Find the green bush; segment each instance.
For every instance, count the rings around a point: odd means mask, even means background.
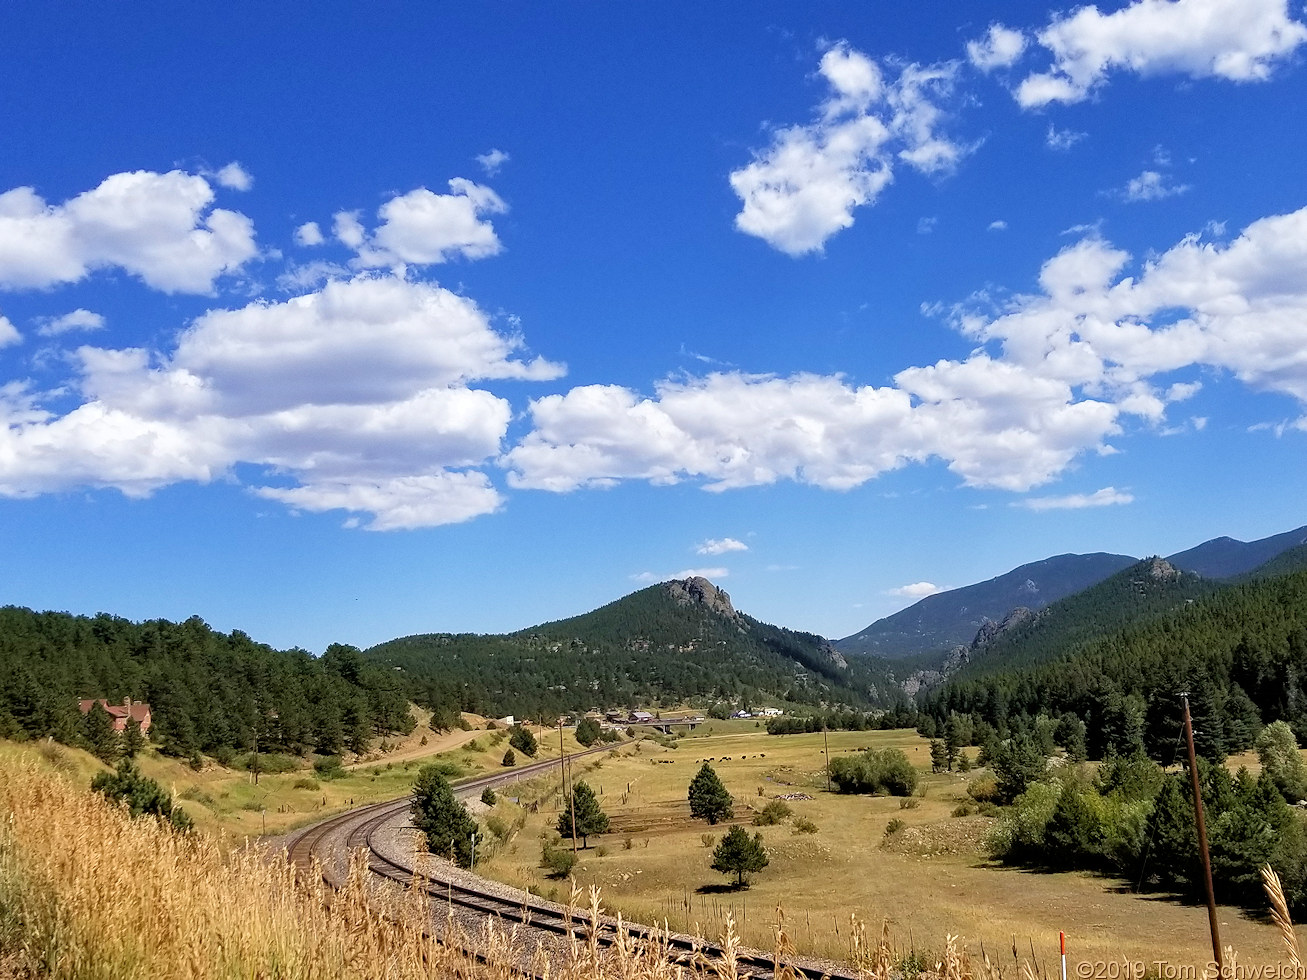
[[[319,782],[311,778],[303,777],[296,780],[293,785],[293,789],[302,790],[318,790],[320,786]]]
[[[752,819],[752,825],[757,826],[769,826],[779,824],[791,816],[793,811],[785,801],[779,800],[772,800],[765,805],[762,810],[756,813]]]
[[[248,753],[235,760],[235,767],[252,772],[256,771],[263,774],[280,774],[295,771],[302,768],[302,761],[296,757],[279,753],[264,753]]]
[[[897,749],[865,750],[857,756],[833,759],[830,764],[830,776],[840,793],[865,793],[910,796],[917,787],[919,777],[916,770],[903,752]]]
[[[577,862],[577,858],[570,848],[563,847],[559,840],[549,840],[542,843],[542,850],[541,867],[549,872],[549,877],[556,878],[564,878],[570,874]]]
[[[818,832],[818,827],[811,819],[804,817],[797,817],[792,824],[794,834],[813,834]]]
[[[327,780],[338,778],[345,775],[340,756],[334,755],[322,756],[314,762],[314,768],[320,777]]]

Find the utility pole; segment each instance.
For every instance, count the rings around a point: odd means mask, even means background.
[[[826,788],[829,793],[831,789],[830,770],[830,759],[826,720],[823,715],[823,738],[825,750],[826,762]]]
[[[572,847],[574,858],[577,852],[574,798],[568,796],[567,789],[567,766],[566,755],[563,738],[563,720],[561,714],[558,720],[559,726],[560,748],[560,768],[562,772],[564,803],[568,806],[571,819],[572,833]]]
[[[1200,855],[1204,877],[1205,894],[1212,942],[1213,960],[1218,968],[1218,976],[1224,976],[1222,955],[1209,852],[1205,826],[1205,819],[1198,773],[1190,709],[1187,692],[1181,695],[1183,703],[1185,730],[1194,801],[1196,825]]]

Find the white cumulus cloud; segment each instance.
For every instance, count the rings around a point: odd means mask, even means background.
[[[1027,39],[1022,32],[1005,27],[1000,24],[993,24],[982,39],[969,41],[966,46],[968,60],[977,68],[984,72],[988,72],[998,68],[1009,67],[1019,60],[1027,47]]]
[[[244,192],[252,189],[254,181],[252,175],[238,162],[233,161],[218,170],[214,176],[218,184],[226,188]]]
[[[1016,98],[1024,108],[1037,108],[1053,102],[1072,103],[1082,101],[1114,71],[1128,71],[1143,75],[1174,73],[1196,79],[1214,77],[1239,82],[1267,80],[1277,65],[1287,59],[1307,38],[1307,26],[1291,17],[1285,0],[1137,0],[1108,14],[1091,5],[1079,7],[1069,15],[1058,17],[1036,35],[1037,43],[1053,55],[1049,70],[1031,74],[1017,87]]]
[[[450,194],[439,194],[425,188],[419,188],[389,200],[377,211],[381,223],[369,233],[363,225],[358,212],[340,212],[335,217],[335,236],[358,253],[354,264],[360,268],[379,268],[406,265],[423,265],[443,263],[455,258],[478,259],[499,254],[502,246],[487,216],[507,212],[507,205],[492,189],[462,178],[449,180]]]
[[[644,571],[631,576],[632,580],[643,583],[652,584],[673,580],[683,580],[689,578],[699,577],[711,580],[718,580],[729,576],[729,569],[722,567],[710,567],[706,568],[691,568],[668,574],[660,574]]]
[[[19,386],[0,389],[0,494],[17,497],[78,487],[111,487],[137,497],[179,480],[209,481],[231,473],[237,464],[252,464],[268,475],[253,491],[302,511],[346,510],[364,516],[369,529],[386,530],[462,521],[500,508],[503,499],[481,468],[499,455],[513,412],[507,400],[473,385],[486,379],[553,379],[563,368],[539,358],[521,359],[521,338],[498,331],[474,302],[435,285],[389,276],[361,275],[282,302],[257,301],[241,308],[210,310],[187,325],[170,350],[79,348],[75,354],[80,404],[61,415],[43,407],[41,395]]]
[[[942,592],[943,588],[932,583],[923,581],[909,584],[887,590],[885,594],[904,598],[919,599]]]
[[[1138,176],[1129,180],[1121,193],[1125,200],[1132,202],[1139,202],[1159,200],[1183,194],[1190,189],[1189,185],[1170,182],[1167,177],[1157,171],[1145,170]]]
[[[81,308],[60,316],[41,319],[38,324],[38,334],[45,336],[53,336],[79,330],[88,331],[103,329],[105,325],[105,318],[100,314]]]
[[[95,270],[118,268],[137,276],[150,287],[169,293],[210,293],[218,276],[235,271],[257,254],[252,221],[238,212],[211,207],[215,192],[204,177],[177,171],[162,173],[136,171],[109,176],[97,187],[59,204],[49,204],[30,187],[18,187],[0,195],[0,289],[43,288],[79,281]]]
[[[20,343],[22,339],[21,334],[8,318],[0,313],[0,348]]]
[[[1014,502],[1014,506],[1018,506],[1035,511],[1078,509],[1131,504],[1135,498],[1128,492],[1120,491],[1113,487],[1105,487],[1091,494],[1075,494],[1060,496],[1033,497]]]
[[[1221,371],[1258,390],[1279,393],[1307,407],[1307,213],[1306,209],[1256,220],[1231,242],[1212,242],[1194,234],[1132,268],[1130,256],[1092,233],[1043,263],[1037,293],[1013,297],[997,308],[984,296],[953,309],[952,322],[962,334],[980,345],[969,357],[902,369],[887,386],[856,386],[840,376],[797,375],[782,377],[725,371],[658,382],[651,396],[619,385],[589,385],[535,399],[528,408],[533,429],[502,457],[512,486],[563,492],[635,479],[664,484],[693,480],[712,492],[788,480],[834,490],[849,489],[899,467],[939,460],[966,485],[1024,492],[1058,478],[1081,454],[1116,452],[1109,440],[1131,422],[1161,430],[1169,406],[1193,397],[1198,371]],[[1090,501],[1121,502],[1112,490]],[[1289,428],[1307,426],[1307,414]]]
[[[309,221],[295,228],[294,237],[295,243],[306,248],[323,244],[325,239],[320,227],[316,222]]]
[[[821,250],[829,237],[854,223],[853,211],[874,202],[893,178],[895,167],[901,163],[928,175],[950,170],[967,150],[941,133],[943,114],[938,105],[950,96],[956,73],[956,65],[906,65],[893,80],[886,80],[881,66],[864,54],[841,42],[825,51],[818,70],[828,87],[828,96],[817,108],[814,122],[775,130],[771,145],[755,155],[752,162],[730,174],[730,184],[744,205],[734,221],[737,228],[794,257]]]
[[[748,551],[748,545],[736,539],[727,537],[719,539],[708,539],[696,546],[695,550],[697,554],[714,556],[732,552]]]
[[[511,159],[509,154],[496,148],[493,148],[487,152],[476,156],[476,161],[481,167],[486,176],[491,177],[495,176],[505,163]]]

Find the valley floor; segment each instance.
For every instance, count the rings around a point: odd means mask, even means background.
[[[747,726],[735,733],[681,739],[674,750],[646,741],[575,772],[598,792],[611,821],[611,833],[589,840],[574,873],[579,884],[601,886],[605,902],[638,921],[666,921],[675,929],[715,934],[729,910],[749,945],[772,948],[779,909],[789,936],[802,953],[847,957],[853,913],[876,935],[888,920],[896,947],[933,946],[942,935],[959,935],[975,955],[982,944],[991,957],[1011,959],[1014,940],[1024,960],[1033,948],[1047,970],[1056,970],[1059,930],[1067,933],[1069,970],[1091,969],[1094,962],[1121,964],[1123,959],[1166,973],[1160,962],[1200,968],[1211,958],[1205,910],[1156,895],[1136,895],[1120,880],[1082,873],[1042,874],[997,865],[984,857],[983,838],[991,818],[952,815],[974,775],[930,774],[923,779],[924,794],[904,808],[898,798],[842,796],[826,792],[822,735],[767,736]],[[686,787],[705,759],[711,763],[736,800],[735,822],[763,835],[771,862],[744,891],[729,890],[726,877],[710,869],[712,845],[728,827],[690,819]],[[498,811],[505,823],[516,813],[522,828],[478,867],[481,873],[548,895],[564,898],[567,885],[550,880],[540,868],[541,838],[552,834],[561,800],[557,776],[518,788],[521,803],[536,802],[538,813],[521,813],[504,803]],[[1277,929],[1234,908],[1221,907],[1222,940],[1236,949],[1243,966],[1280,963],[1283,949]],[[903,749],[919,770],[929,771],[929,743],[912,731],[829,733],[832,756],[868,747]],[[787,797],[795,816],[779,825],[754,828],[749,820],[768,800]],[[797,817],[817,824],[817,833],[796,833]],[[890,820],[902,820],[904,827],[887,836]]]

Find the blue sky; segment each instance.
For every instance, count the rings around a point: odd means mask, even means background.
[[[0,602],[79,612],[204,620],[280,646],[372,643],[417,631],[507,631],[590,609],[654,580],[706,573],[758,618],[839,638],[935,589],[958,587],[1055,553],[1171,553],[1221,533],[1251,540],[1307,523],[1307,123],[1307,14],[1276,0],[1140,0],[1094,7],[936,3],[224,5],[10,4],[0,16]]]

